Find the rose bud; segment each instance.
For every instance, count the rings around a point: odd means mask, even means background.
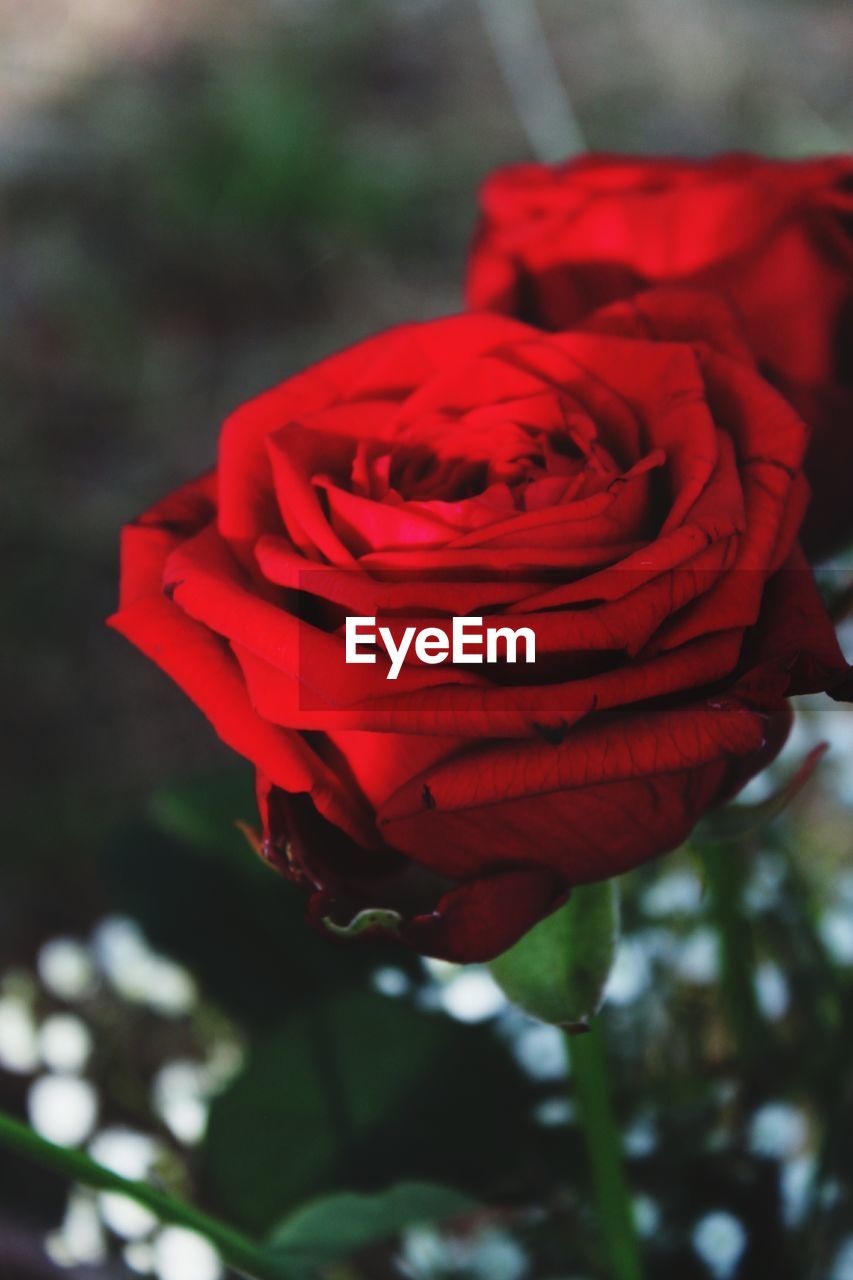
[[[575,331],[550,334],[496,314],[473,314],[392,329],[320,362],[237,409],[223,426],[216,470],[160,502],[123,531],[120,608],[110,622],[171,676],[204,712],[224,741],[256,766],[265,856],[310,892],[312,918],[344,927],[362,912],[423,953],[461,961],[481,961],[502,951],[562,901],[572,886],[613,876],[681,844],[707,809],[730,796],[777,753],[790,726],[788,695],[810,691],[849,692],[849,671],[796,539],[809,491],[801,467],[808,433],[794,410],[757,372],[734,317],[714,295],[661,290],[606,309]],[[452,633],[460,617],[462,634],[503,627],[531,631],[535,660],[467,662],[447,642],[411,643],[389,679],[406,630]],[[352,656],[370,653],[371,635],[386,633],[371,662],[347,663],[347,618],[369,619],[348,630]]]
[[[805,467],[815,495],[803,527],[802,544],[811,558],[822,556],[853,541],[853,508],[848,493],[853,472],[853,158],[838,157],[800,161],[775,161],[735,154],[705,161],[607,156],[587,157],[554,167],[527,163],[495,172],[484,183],[481,194],[481,217],[470,258],[467,293],[471,308],[492,308],[553,330],[573,326],[593,309],[658,284],[692,285],[724,296],[738,313],[747,340],[764,375],[790,399],[813,433]]]

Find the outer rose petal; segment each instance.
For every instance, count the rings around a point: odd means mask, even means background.
[[[378,824],[385,841],[441,874],[474,875],[487,866],[523,862],[533,848],[538,862],[551,867],[570,882],[607,877],[680,842],[712,799],[731,758],[760,751],[765,735],[764,716],[734,698],[726,705],[696,704],[669,711],[653,711],[620,717],[618,736],[607,723],[581,724],[563,743],[486,744],[458,754],[413,778],[379,808]]]
[[[499,873],[469,881],[445,894],[431,913],[414,917],[402,926],[400,938],[419,952],[460,963],[482,962],[493,958],[508,948],[535,924],[559,905],[566,895],[566,889],[559,879],[546,870],[524,870]]]
[[[214,633],[189,618],[162,593],[165,561],[197,521],[209,518],[212,487],[208,476],[183,488],[147,513],[139,524],[128,526],[123,533],[120,609],[107,621],[172,677],[205,714],[225,743],[255,763],[281,788],[309,792],[320,810],[367,845],[376,840],[371,817],[361,797],[344,786],[298,734],[282,730],[261,719],[252,709],[236,661]]]
[[[778,227],[839,206],[833,192],[853,173],[853,160],[843,156],[801,161],[768,161],[748,155],[721,156],[707,162],[668,158],[636,159],[602,154],[555,166],[519,165],[494,172],[481,189],[482,218],[469,265],[467,299],[472,308],[491,307],[519,315],[519,289],[525,276],[535,278],[547,271],[587,264],[619,266],[636,281],[658,284],[701,278],[706,285],[708,269],[731,260],[741,266],[744,250],[763,246]],[[582,310],[551,317],[555,328],[576,323],[591,306],[588,298]],[[608,297],[592,296],[592,307],[616,300],[617,293]],[[573,297],[568,290],[563,305]]]
[[[835,550],[849,546],[852,538],[849,492],[850,478],[853,474],[853,372],[844,386],[806,387],[787,381],[783,388],[785,395],[807,422],[816,424],[807,459],[807,471],[815,496],[807,510],[800,534],[801,543],[812,559],[825,557]]]
[[[466,809],[431,811],[424,821],[414,814],[388,820],[383,829],[387,838],[425,862],[430,857],[426,844],[442,846],[442,863],[452,861],[461,866],[471,862],[471,849],[478,848],[485,863],[492,852],[491,865],[516,864],[524,848],[535,849],[538,857],[571,885],[605,879],[677,847],[685,840],[698,819],[719,797],[731,769],[731,761],[721,758],[677,771],[582,786],[505,801],[485,800]],[[760,767],[756,754],[752,768],[745,757],[743,782]],[[468,875],[475,876],[478,870],[469,864]],[[762,739],[756,738],[755,751],[759,751]]]
[[[667,287],[637,293],[594,311],[584,322],[583,328],[591,332],[670,342],[685,342],[693,346],[703,342],[719,353],[753,366],[756,362],[747,339],[744,323],[732,306],[711,292],[687,288]]]
[[[338,702],[330,690],[306,698],[304,684],[293,674],[274,667],[242,646],[235,646],[253,706],[265,720],[292,728],[327,731],[358,730],[393,736],[398,755],[407,760],[406,744],[395,735],[449,738],[452,746],[463,746],[459,739],[520,738],[561,741],[572,726],[593,713],[625,707],[722,679],[736,669],[743,635],[737,630],[709,635],[670,652],[635,661],[630,666],[565,682],[538,686],[493,686],[480,679],[454,683],[452,669],[424,689],[380,689],[375,696]]]
[[[173,492],[142,515],[134,524],[126,526],[123,535],[119,592],[121,610],[137,601],[162,592],[163,565],[168,554],[183,537],[190,536],[213,521],[216,510],[216,475],[209,473]]]
[[[810,570],[800,549],[796,548],[779,571],[770,580],[765,591],[760,624],[750,642],[747,659],[764,666],[776,665],[790,674],[788,694],[793,695],[827,690],[835,700],[853,701],[853,668],[846,661]]]
[[[163,568],[164,587],[181,609],[239,652],[244,649],[298,679],[306,692],[306,705],[310,707],[315,685],[321,706],[323,697],[337,699],[341,705],[388,690],[385,675],[389,661],[368,666],[345,665],[342,635],[310,625],[294,613],[259,595],[214,528],[210,525],[169,552]],[[399,689],[418,688],[443,682],[435,668],[406,666],[398,682]]]

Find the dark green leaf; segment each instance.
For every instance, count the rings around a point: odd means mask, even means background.
[[[360,1249],[395,1235],[410,1226],[438,1222],[473,1211],[478,1207],[476,1201],[456,1190],[433,1184],[412,1182],[399,1184],[374,1194],[340,1193],[304,1205],[273,1230],[268,1242],[275,1253],[298,1264],[319,1265],[348,1256]]]
[[[221,1214],[254,1234],[269,1230],[289,1209],[312,1195],[346,1188],[370,1192],[385,1187],[403,1172],[412,1180],[453,1184],[487,1201],[516,1187],[521,1169],[542,1194],[564,1159],[562,1132],[541,1129],[531,1118],[538,1087],[523,1075],[491,1027],[463,1025],[437,1013],[420,1012],[404,999],[354,992],[293,1013],[284,1028],[255,1042],[243,1073],[213,1104],[204,1157],[208,1187]],[[329,943],[339,964],[345,966],[349,949]]]
[[[427,1078],[438,1054],[445,1024],[439,1018],[421,1015],[405,1004],[355,992],[324,1007],[309,1009],[292,1017],[283,1030],[257,1043],[244,1072],[212,1106],[206,1153],[210,1175],[216,1191],[240,1221],[262,1229],[269,1226],[285,1207],[327,1184],[352,1143],[370,1132]]]

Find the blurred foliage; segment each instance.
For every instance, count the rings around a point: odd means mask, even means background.
[[[179,134],[162,133],[154,139],[161,161],[151,197],[154,216],[179,239],[196,234],[201,227],[213,246],[239,241],[251,252],[252,240],[274,238],[283,246],[291,239],[319,241],[332,234],[379,245],[385,250],[415,249],[426,227],[424,214],[429,192],[425,174],[410,157],[347,147],[334,88],[321,94],[315,78],[314,83],[273,61],[253,60],[250,68],[214,67],[204,76],[200,96]]]
[[[230,770],[153,793],[149,807],[151,820],[127,825],[108,842],[105,867],[114,904],[141,922],[153,944],[173,955],[192,970],[209,997],[243,1021],[264,1026],[281,1020],[291,1009],[312,1004],[336,986],[363,983],[380,958],[374,945],[350,949],[305,927],[303,893],[280,878],[257,857],[235,821],[256,821],[251,770]],[[414,972],[413,957],[394,958]]]
[[[524,1275],[549,1277],[568,1265],[596,1276],[605,1264],[589,1205],[585,1157],[577,1117],[564,1105],[565,1065],[546,1036],[560,1034],[509,1012],[468,1025],[448,1017],[438,989],[414,958],[386,942],[335,943],[304,925],[302,896],[258,860],[233,822],[252,812],[249,778],[238,769],[155,792],[145,819],[108,840],[105,855],[115,903],[141,921],[150,939],[192,970],[202,990],[247,1029],[250,1048],[244,1067],[212,1102],[208,1136],[195,1172],[197,1191],[221,1215],[259,1234],[312,1195],[345,1189],[374,1191],[404,1176],[457,1187],[487,1204],[524,1252]],[[802,874],[789,842],[808,833],[809,787],[775,822],[722,847],[703,846],[623,878],[624,933],[602,1018],[633,1193],[650,1220],[642,1246],[650,1275],[701,1279],[720,1273],[696,1250],[697,1227],[713,1212],[743,1226],[744,1241],[726,1276],[802,1278],[811,1259],[835,1254],[853,1205],[853,1096],[838,1063],[853,1050],[852,975],[827,948],[821,929],[830,901]],[[358,1274],[383,1276],[388,1254],[370,1248]],[[372,979],[391,966],[400,994],[389,996]],[[459,1269],[415,1274],[479,1276],[471,1260]],[[791,777],[791,763],[781,764],[776,776]]]
[[[142,923],[150,940],[189,967],[203,991],[243,1024],[259,1028],[245,1071],[213,1105],[206,1163],[215,1202],[241,1225],[256,1230],[268,1228],[287,1207],[315,1191],[336,1187],[373,1188],[394,1180],[402,1167],[410,1177],[441,1178],[475,1191],[486,1177],[515,1183],[516,1170],[504,1161],[508,1147],[526,1160],[544,1189],[549,1169],[541,1167],[548,1143],[527,1131],[532,1089],[506,1052],[483,1027],[467,1027],[368,990],[369,974],[388,962],[417,986],[426,981],[417,958],[387,942],[342,943],[313,932],[304,922],[304,896],[256,859],[232,819],[250,809],[244,773],[199,780],[155,795],[149,809],[160,823],[129,826],[109,841],[106,857],[113,902]],[[252,1150],[252,1160],[232,1158],[241,1147]],[[212,823],[220,834],[208,846],[205,835]]]
[[[435,315],[457,307],[475,183],[493,165],[529,157],[528,145],[475,5],[438,0],[328,0],[189,5],[127,2],[127,40],[97,7],[14,6],[0,71],[0,460],[8,477],[3,514],[4,621],[0,652],[7,745],[0,785],[5,848],[0,896],[0,1104],[23,1115],[35,1082],[74,1073],[49,1065],[40,1040],[51,1017],[73,1014],[91,1032],[92,1056],[76,1071],[98,1094],[97,1130],[127,1126],[157,1139],[156,1178],[247,1228],[264,1230],[305,1198],[426,1178],[471,1195],[487,1209],[443,1230],[406,1230],[396,1242],[363,1241],[347,1269],[327,1268],[328,1280],[557,1280],[602,1277],[606,1259],[589,1191],[586,1158],[559,1034],[496,1004],[478,1010],[469,1002],[486,975],[428,968],[394,946],[320,938],[304,923],[304,897],[257,860],[233,821],[256,822],[251,783],[169,682],[102,626],[115,601],[117,529],[126,518],[213,460],[218,424],[235,403],[325,352],[399,319]],[[789,811],[710,854],[686,851],[623,881],[623,929],[602,1022],[648,1274],[658,1280],[839,1280],[853,1216],[853,882],[850,871],[853,752],[848,715],[805,712],[794,764],[823,737],[834,746]],[[848,7],[840,0],[732,3],[538,0],[544,29],[592,146],[698,152],[748,146],[789,154],[840,148],[851,135]],[[0,1158],[0,1271],[94,1279],[130,1276],[126,1238],[109,1226],[101,1262],[47,1268],[40,1241],[61,1219],[67,1194],[53,1177]],[[169,1007],[162,958],[145,956],[143,988],[99,959],[99,932],[121,911],[195,979],[201,1000]],[[45,946],[69,936],[96,972],[91,987],[63,995],[43,977]],[[183,1078],[190,1125],[163,1106],[164,1081]],[[83,69],[70,64],[79,27],[91,47]],[[28,84],[33,90],[18,118],[5,107]]]
[[[214,1104],[206,1152],[208,1173],[215,1198],[229,1217],[259,1234],[268,1230],[290,1207],[319,1190],[335,1186],[375,1187],[396,1179],[404,1167],[408,1176],[424,1177],[428,1171],[468,1182],[472,1163],[482,1178],[499,1153],[493,1140],[482,1143],[484,1132],[469,1108],[477,1096],[485,1056],[476,1032],[367,994],[357,992],[292,1017],[283,1031],[256,1044],[244,1072]],[[510,1071],[501,1074],[511,1109],[517,1083]],[[442,1108],[423,1104],[425,1081],[442,1099]],[[234,1159],[240,1150],[252,1151],[251,1160]]]

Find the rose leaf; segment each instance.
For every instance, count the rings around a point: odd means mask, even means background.
[[[311,1201],[299,1208],[276,1226],[269,1237],[269,1247],[276,1257],[306,1268],[321,1266],[346,1257],[372,1244],[397,1235],[408,1227],[435,1223],[473,1212],[479,1207],[473,1198],[451,1188],[427,1182],[405,1182],[371,1194],[344,1192]]]

